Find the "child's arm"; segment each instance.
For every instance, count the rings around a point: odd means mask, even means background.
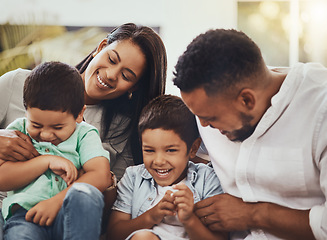
[[[83,170],[86,172],[74,182],[81,182],[88,183],[98,188],[102,192],[111,185],[111,178],[109,162],[107,158],[103,157],[96,157],[89,160],[83,165]],[[49,199],[40,202],[28,211],[25,217],[27,221],[33,222],[42,226],[50,226],[57,215],[63,203],[63,201],[68,190],[72,186],[70,186],[65,189],[53,197]]]
[[[68,160],[64,158],[58,156],[50,155],[41,155],[28,161],[15,162],[7,161],[3,162],[0,166],[0,191],[8,191],[18,189],[23,187],[27,185],[42,174],[49,169],[53,170],[56,174],[60,175],[66,182],[68,186],[70,184],[75,180],[77,176],[77,171],[74,165]]]
[[[193,194],[189,188],[183,183],[178,184],[173,187],[179,191],[173,193],[174,200],[174,204],[176,204],[177,208],[177,214],[179,219],[183,224],[187,233],[191,239],[214,239],[212,240],[219,239],[228,239],[228,234],[221,232],[214,232],[208,229],[193,212],[194,204]]]
[[[155,224],[159,224],[165,216],[170,215],[170,216],[175,215],[175,207],[173,203],[173,198],[171,195],[172,191],[168,191],[163,198],[158,204],[141,215],[131,220],[131,215],[129,214],[118,211],[113,211],[111,214],[107,232],[108,232],[107,239],[111,239],[115,240],[124,239],[130,234],[135,231],[141,229],[151,229]]]

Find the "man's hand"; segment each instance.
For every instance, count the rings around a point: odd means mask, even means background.
[[[68,186],[74,182],[77,178],[78,174],[78,172],[76,168],[72,162],[62,157],[50,155],[46,155],[49,159],[49,169],[53,171],[55,174],[60,176],[67,184],[67,186]]]
[[[248,229],[251,219],[252,214],[251,203],[245,203],[240,199],[232,196],[228,194],[220,194],[203,200],[195,204],[194,210],[196,215],[200,218],[203,223],[208,226],[210,230],[215,231],[239,231]]]
[[[50,226],[53,222],[57,215],[61,207],[61,205],[55,198],[52,198],[42,201],[37,204],[27,212],[25,217],[26,221],[32,222],[41,226]]]
[[[35,157],[39,155],[39,154],[34,147],[32,143],[30,138],[26,135],[20,132],[20,131],[0,129],[0,159],[4,160],[5,161],[23,161],[28,160]]]

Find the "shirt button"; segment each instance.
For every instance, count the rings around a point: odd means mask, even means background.
[[[45,152],[49,153],[50,151],[48,147],[47,149],[46,147]]]
[[[151,197],[149,197],[148,200],[151,201],[154,199]]]
[[[55,181],[59,181],[58,177],[55,177]]]

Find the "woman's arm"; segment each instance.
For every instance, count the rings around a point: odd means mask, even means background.
[[[39,155],[39,154],[34,147],[29,137],[19,131],[15,130],[4,129],[0,129],[0,159],[6,161],[21,161],[28,160],[35,157]]]

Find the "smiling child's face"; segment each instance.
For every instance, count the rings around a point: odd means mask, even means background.
[[[146,168],[153,177],[156,182],[161,186],[169,186],[173,184],[176,184],[186,177],[188,163],[190,154],[187,150],[187,146],[185,142],[172,130],[165,130],[160,128],[158,129],[146,129],[142,134],[142,144],[143,158],[144,164]]]
[[[79,122],[80,115],[76,120],[72,114],[67,112],[48,110],[43,110],[36,108],[27,108],[26,114],[27,120],[27,130],[30,136],[35,140],[39,142],[50,142],[55,145],[57,145],[62,142],[68,139],[72,135],[75,130],[76,126],[76,122]]]

